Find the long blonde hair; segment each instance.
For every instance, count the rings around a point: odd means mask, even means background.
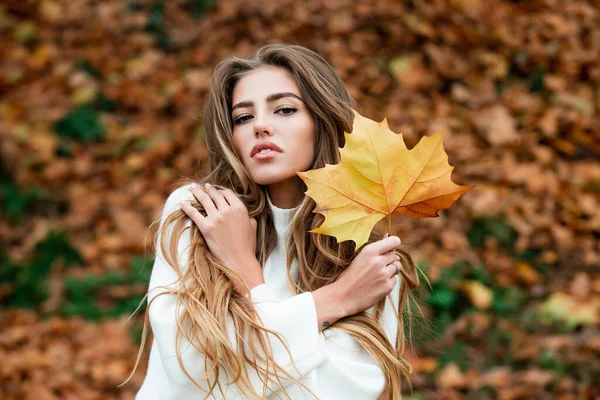
[[[304,386],[275,362],[269,350],[270,344],[267,335],[278,339],[290,351],[281,335],[262,326],[251,300],[237,293],[227,275],[235,274],[210,253],[199,229],[190,229],[190,243],[187,267],[182,269],[176,260],[179,238],[188,228],[189,217],[180,209],[169,215],[159,230],[160,217],[150,227],[155,243],[160,230],[160,246],[168,263],[179,275],[177,290],[171,289],[163,294],[175,294],[183,310],[178,319],[177,356],[182,370],[199,387],[196,379],[208,379],[209,397],[216,387],[223,393],[218,377],[221,368],[247,398],[265,398],[264,393],[257,393],[249,379],[245,364],[251,365],[269,385],[274,380],[284,394],[280,379],[285,378]],[[233,123],[231,118],[232,94],[235,85],[246,72],[265,66],[279,66],[291,72],[316,125],[316,140],[311,170],[340,162],[339,148],[344,146],[344,132],[351,132],[355,103],[347,91],[341,78],[323,58],[307,48],[291,45],[271,44],[260,48],[256,54],[246,59],[234,57],[221,61],[216,67],[204,114],[203,124],[209,155],[210,172],[200,183],[208,182],[219,188],[228,188],[234,191],[246,205],[250,216],[257,219],[257,259],[263,267],[269,255],[276,246],[277,238],[273,216],[266,199],[265,188],[249,179],[249,174],[234,149],[232,138]],[[334,237],[307,232],[323,223],[324,216],[313,212],[317,203],[306,195],[294,214],[290,236],[287,246],[287,275],[291,290],[296,294],[312,291],[334,282],[358,253],[353,241],[338,243]],[[410,291],[419,285],[416,265],[406,248],[400,247],[395,250],[402,262],[402,275],[397,317],[398,325],[396,343],[393,347],[380,324],[386,297],[375,305],[373,314],[366,311],[340,319],[328,328],[346,331],[375,359],[385,375],[387,399],[400,399],[402,378],[408,379],[412,367],[402,356],[405,345],[405,317],[411,317],[410,307],[406,307]],[[179,350],[179,344],[183,336],[205,357],[207,376],[194,378],[185,370]],[[226,316],[230,312],[236,334],[237,350],[231,344],[227,331]],[[147,306],[143,337],[134,371],[137,367],[145,344],[149,309],[156,297]],[[298,264],[297,280],[293,281],[290,270],[294,258]],[[382,239],[384,233],[374,229],[368,243]],[[170,224],[174,224],[168,243],[166,232]],[[195,200],[192,205],[204,213],[201,203]],[[250,354],[246,354],[245,343],[250,343]]]

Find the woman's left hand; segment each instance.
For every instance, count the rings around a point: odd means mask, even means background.
[[[256,219],[250,218],[246,206],[231,189],[219,190],[213,186],[207,187],[205,192],[200,186],[192,185],[190,190],[202,205],[207,215],[204,216],[187,202],[182,202],[181,208],[194,222],[198,226],[211,253],[225,265],[233,270],[243,278],[251,289],[259,284],[264,283],[264,279],[261,267],[255,255],[256,243],[256,230],[257,224]],[[239,293],[240,285],[230,275]]]

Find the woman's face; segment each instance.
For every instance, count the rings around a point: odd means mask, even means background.
[[[304,103],[299,89],[291,74],[284,67],[266,66],[249,72],[240,79],[234,88],[232,102],[233,140],[236,151],[255,182],[261,185],[272,185],[288,181],[297,185],[296,180],[301,180],[293,170],[304,171],[308,170],[313,159],[316,132],[313,118]],[[271,142],[281,150],[279,151],[272,150],[268,153],[252,156],[252,151],[255,145]]]

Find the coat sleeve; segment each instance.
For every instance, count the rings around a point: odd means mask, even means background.
[[[184,337],[181,341],[180,348],[183,363],[187,371],[200,385],[203,389],[198,388],[185,374],[179,364],[176,354],[177,317],[181,311],[176,296],[165,293],[154,300],[149,309],[149,319],[154,336],[146,379],[137,395],[137,400],[205,398],[208,388],[207,380],[198,379],[205,373],[205,361],[203,355],[195,350]],[[280,302],[268,285],[262,284],[252,289],[251,298],[264,326],[280,333],[284,338],[290,349],[292,359],[278,339],[270,339],[272,354],[276,362],[296,378],[300,377],[293,366],[292,360],[301,374],[306,374],[325,361],[324,341],[319,332],[315,305],[312,293],[308,292],[300,294]],[[177,281],[177,275],[166,262],[159,246],[160,240],[159,235],[156,247],[156,256],[151,275],[148,300],[150,301],[166,290],[160,286],[170,287]],[[173,211],[180,208],[179,201],[192,199],[192,195],[186,186],[175,190],[168,198],[161,219],[161,229],[166,217]],[[181,237],[178,248],[178,260],[181,266],[186,266],[189,242],[189,229]],[[244,398],[234,385],[228,386],[225,372],[221,369],[219,379],[228,399]],[[246,366],[253,388],[261,394],[265,385],[252,367]],[[236,349],[235,332],[230,315],[228,315],[228,333],[232,344]],[[273,382],[266,390],[267,395],[278,388]],[[222,398],[219,389],[215,388],[213,398]],[[292,383],[282,379],[284,386]],[[166,233],[170,234],[173,228],[169,226]]]
[[[385,375],[373,357],[367,353],[351,334],[335,329],[335,325],[322,333],[325,337],[325,350],[327,357],[327,362],[320,367],[319,373],[328,376],[330,384],[321,388],[319,393],[323,398],[374,399],[379,398],[385,386]],[[382,317],[382,326],[391,344],[395,344],[398,324],[394,312],[397,308],[401,278],[401,276],[397,276],[397,283],[386,302]],[[335,388],[335,392],[328,393],[330,389]],[[369,310],[374,313],[374,307]]]
[[[382,317],[382,322],[384,330],[392,346],[395,346],[397,335],[398,322],[396,316],[399,311],[398,309],[398,305],[402,280],[402,275],[396,275],[397,282],[389,297],[387,298]]]
[[[319,385],[318,395],[323,398],[358,399],[377,399],[383,392],[385,385],[385,375],[373,357],[367,353],[357,341],[347,332],[335,329],[335,324],[332,328],[322,331],[319,335],[323,341],[323,350],[327,361],[319,366],[318,381],[327,380],[327,384]],[[397,283],[391,293],[386,299],[382,317],[382,327],[390,343],[394,346],[396,341],[398,324],[396,319],[402,276],[396,275]],[[279,300],[273,294],[269,294],[275,302]],[[374,313],[375,309],[373,306],[368,312]]]

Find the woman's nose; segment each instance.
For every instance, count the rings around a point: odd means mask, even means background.
[[[260,135],[266,134],[271,135],[272,133],[272,129],[269,124],[267,120],[264,116],[255,116],[254,125],[254,130],[257,137],[262,136]]]

